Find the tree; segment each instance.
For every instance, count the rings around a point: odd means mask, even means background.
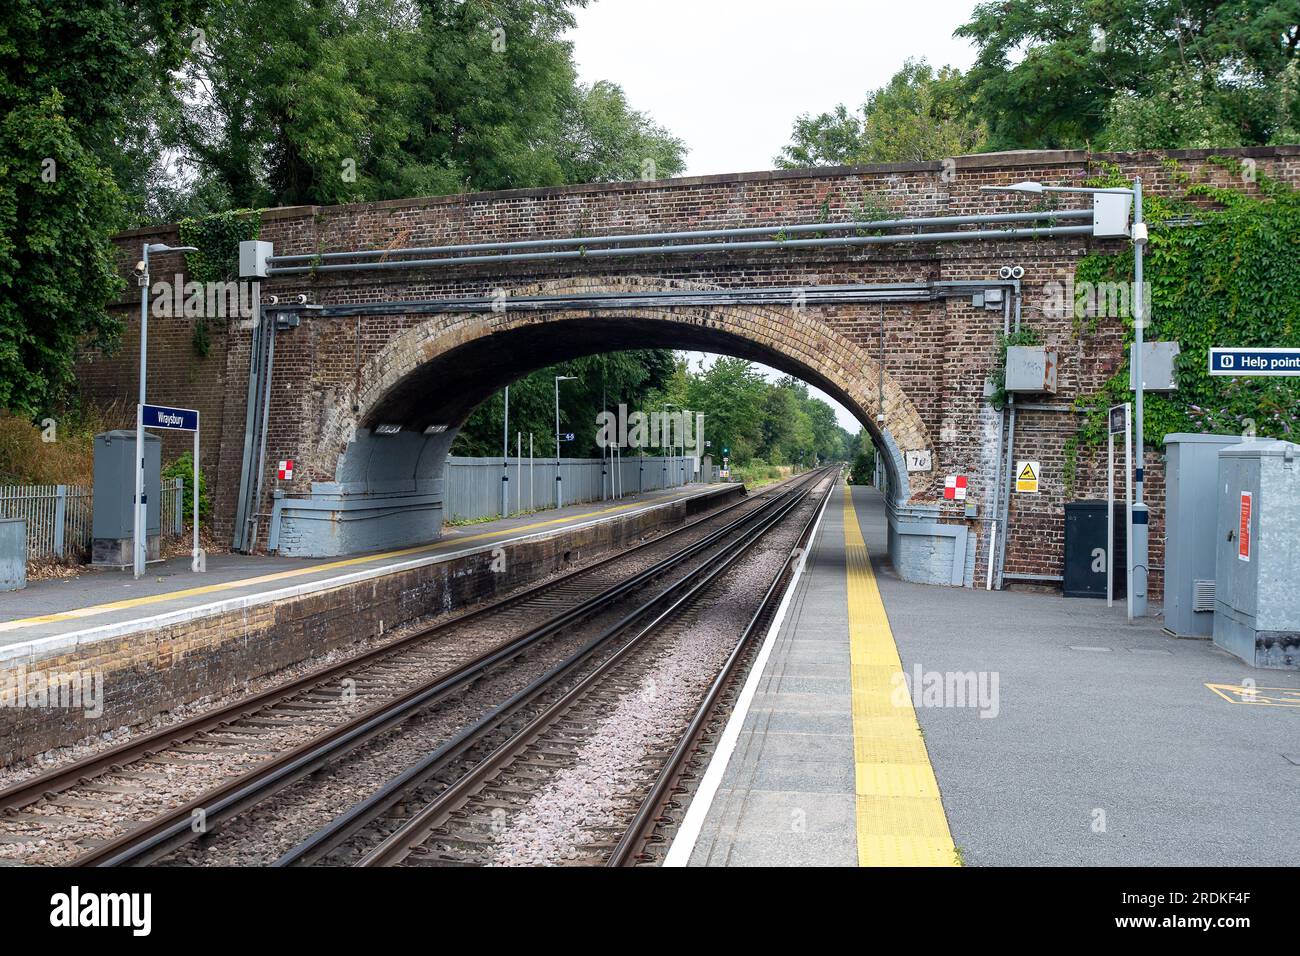
[[[565,182],[588,182],[667,178],[681,173],[685,166],[685,147],[683,142],[655,123],[645,114],[630,108],[622,88],[608,81],[599,81],[589,87],[577,86],[562,137],[556,145],[563,177]]]
[[[977,44],[977,60],[965,78],[979,115],[988,123],[992,149],[1080,147],[1101,141],[1149,146],[1198,144],[1207,132],[1245,144],[1266,143],[1283,131],[1296,129],[1294,64],[1300,36],[1300,18],[1294,0],[997,0],[977,5],[970,20],[955,32]],[[1162,142],[1146,142],[1147,133]]]
[[[684,145],[628,104],[620,87],[608,82],[580,86],[564,34],[574,24],[570,10],[579,0],[528,0],[507,4],[475,0],[218,0],[204,43],[188,61],[163,128],[191,173],[195,194],[223,197],[236,206],[332,203],[642,177],[645,171],[668,176],[683,169]]]
[[[939,159],[980,151],[986,138],[983,125],[972,117],[959,70],[946,66],[936,71],[925,61],[908,60],[886,85],[870,94],[858,113],[851,113],[844,104],[815,118],[805,114],[796,119],[791,142],[774,161],[783,168]]]
[[[9,0],[0,16],[0,406],[32,415],[49,408],[71,382],[71,361],[83,335],[104,340],[116,330],[105,309],[121,289],[111,234],[126,224],[127,201],[112,172],[123,164],[120,142],[130,113],[142,90],[160,82],[178,62],[198,4],[184,0],[158,0],[149,4],[126,0]]]

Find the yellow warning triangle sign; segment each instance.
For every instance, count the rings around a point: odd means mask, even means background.
[[[1037,477],[1030,462],[1026,462],[1022,470],[1017,477],[1017,481],[1037,481]]]

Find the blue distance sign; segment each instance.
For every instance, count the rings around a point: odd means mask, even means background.
[[[145,428],[167,429],[189,431],[196,431],[198,427],[199,414],[197,410],[149,405],[142,405],[142,412],[143,424]]]
[[[1223,376],[1300,376],[1300,348],[1227,348],[1215,347],[1210,349],[1209,362],[1209,374]]]

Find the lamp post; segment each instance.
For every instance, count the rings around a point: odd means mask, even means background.
[[[1132,294],[1134,329],[1134,345],[1131,363],[1131,376],[1135,393],[1135,425],[1137,452],[1134,473],[1134,497],[1128,533],[1128,557],[1132,596],[1131,617],[1145,617],[1147,606],[1148,550],[1148,509],[1144,502],[1144,389],[1143,366],[1144,329],[1146,321],[1144,287],[1144,250],[1148,240],[1148,229],[1143,219],[1142,182],[1139,175],[1130,187],[1087,187],[1053,186],[1031,181],[1005,186],[982,186],[982,191],[1027,194],[1041,194],[1045,192],[1093,194],[1095,214],[1101,207],[1102,197],[1109,194],[1130,197],[1132,202],[1132,225],[1129,233],[1134,249],[1134,287]],[[1111,235],[1100,230],[1098,222],[1094,218],[1094,235]]]
[[[150,286],[149,259],[151,253],[180,252],[196,252],[197,248],[187,246],[175,247],[162,243],[144,243],[142,249],[142,259],[137,266],[141,291],[140,356],[139,383],[136,428],[136,465],[133,528],[133,574],[135,579],[141,578],[145,571],[147,544],[147,497],[145,491],[145,477],[143,407],[146,403],[148,300]],[[197,501],[198,491],[197,486],[193,491]]]
[[[576,376],[570,376],[556,375],[555,380],[555,431],[556,453],[556,493],[557,509],[563,507],[560,444],[559,385],[560,381],[578,380]]]

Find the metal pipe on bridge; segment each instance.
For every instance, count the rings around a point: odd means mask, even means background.
[[[1053,219],[1089,219],[1086,225],[1031,227],[886,234],[882,235],[725,242],[706,242],[605,248],[553,249],[540,252],[444,256],[436,258],[294,266],[277,265],[288,257],[272,257],[269,275],[276,276],[351,271],[390,271],[413,268],[500,263],[552,261],[649,255],[815,248],[838,248],[900,243],[962,241],[990,239],[1025,239],[1051,236],[1092,235],[1091,211],[1068,211],[1050,214]],[[307,260],[313,262],[324,260],[323,256],[294,257],[294,261]],[[404,254],[404,250],[371,253],[371,255]],[[1044,214],[1025,214],[1020,220],[1038,218]],[[779,234],[799,227],[763,231]],[[456,247],[441,247],[431,251],[441,253]],[[969,217],[969,224],[978,224],[979,217]],[[884,228],[880,223],[865,228]]]

